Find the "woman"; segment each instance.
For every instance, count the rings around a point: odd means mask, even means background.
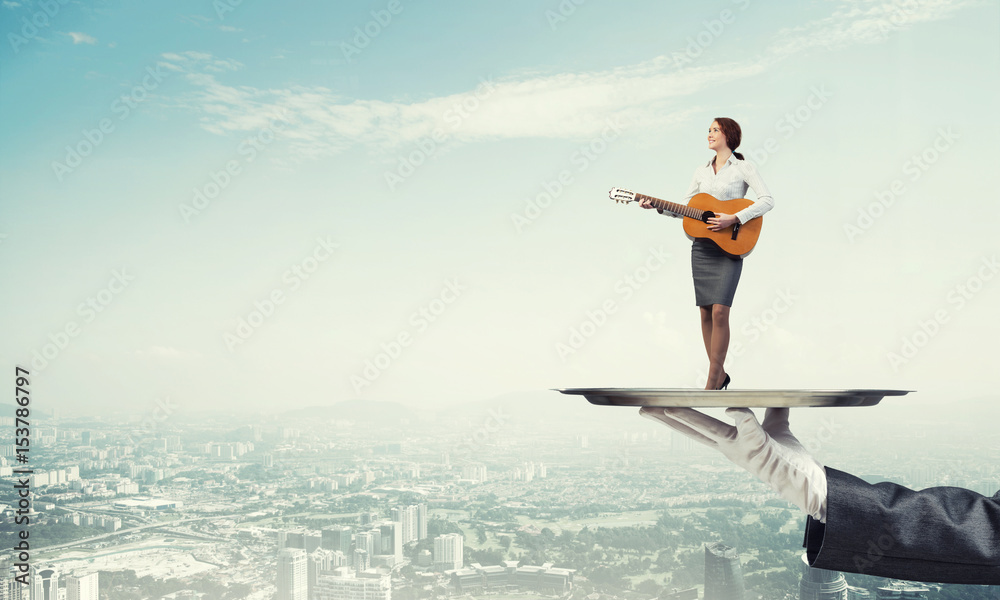
[[[703,337],[710,364],[705,390],[726,389],[731,380],[724,368],[730,337],[729,315],[742,268],[742,259],[730,257],[709,240],[697,237],[693,242],[691,258],[696,300],[700,310]],[[682,203],[687,203],[696,193],[707,193],[722,201],[745,197],[748,187],[753,189],[757,199],[753,204],[735,214],[715,213],[714,217],[708,219],[708,228],[713,231],[720,231],[737,223],[741,224],[764,214],[773,207],[773,200],[766,186],[753,165],[743,160],[743,156],[735,151],[741,140],[741,128],[735,121],[728,118],[717,118],[710,126],[708,136],[709,149],[717,155],[705,165],[696,169],[687,194]],[[681,215],[657,209],[662,214],[679,218]],[[647,199],[640,204],[645,208],[655,208]]]

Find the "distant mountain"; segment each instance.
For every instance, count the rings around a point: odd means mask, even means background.
[[[483,399],[472,400],[452,405],[445,410],[449,415],[463,417],[475,417],[491,410],[499,410],[514,421],[529,421],[534,422],[547,421],[556,424],[570,422],[589,422],[608,419],[617,422],[619,417],[632,418],[639,409],[593,406],[583,396],[562,394],[551,389],[518,391]]]
[[[15,410],[20,407],[12,403],[0,403],[0,417],[15,417]],[[51,417],[53,411],[38,408],[38,407],[29,403],[29,408],[32,414],[48,417]]]
[[[346,420],[357,422],[397,422],[405,420],[414,420],[416,416],[414,410],[396,402],[363,400],[352,399],[330,405],[312,406],[287,411],[282,414],[287,418],[329,419]]]

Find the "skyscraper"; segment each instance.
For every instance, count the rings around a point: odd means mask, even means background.
[[[31,568],[30,591],[30,596],[32,600],[58,600],[58,587],[59,576],[58,572],[51,568],[44,568],[40,569],[33,567]]]
[[[400,523],[401,533],[401,537],[403,545],[417,540],[417,525],[416,521],[417,517],[415,508],[412,505],[408,507],[399,506],[392,509],[391,514],[392,520]]]
[[[358,532],[355,537],[355,546],[356,550],[364,550],[370,557],[376,553],[375,537],[371,531],[366,531],[362,532]]]
[[[305,532],[301,530],[295,530],[293,531],[278,531],[278,549],[289,548],[305,549]]]
[[[428,535],[427,520],[428,520],[427,511],[427,506],[425,503],[416,504],[416,516],[417,540],[427,539]]]
[[[843,574],[839,572],[809,567],[805,553],[801,556],[802,566],[802,574],[800,582],[800,591],[799,600],[848,600],[848,586]]]
[[[380,554],[385,555],[392,555],[398,561],[402,559],[402,542],[401,529],[398,523],[390,521],[385,521],[378,526],[381,532],[381,543]]]
[[[363,572],[371,568],[371,555],[365,550],[359,548],[354,551],[353,563],[355,571],[359,573]]]
[[[278,552],[277,579],[277,600],[308,600],[307,555],[304,549],[294,548],[284,548]]]
[[[705,547],[705,577],[704,600],[746,600],[745,586],[742,574],[739,557],[735,549],[720,543],[714,543]]]
[[[94,572],[81,576],[68,576],[66,579],[66,600],[99,600],[98,587],[98,573]]]
[[[347,555],[351,554],[352,529],[348,526],[329,526],[322,529],[321,534],[321,546],[325,549],[339,551]]]
[[[462,569],[464,565],[464,536],[458,533],[442,534],[434,539],[434,567],[438,570],[445,570]]]

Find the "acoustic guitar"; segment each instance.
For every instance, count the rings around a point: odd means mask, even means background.
[[[623,203],[648,201],[657,208],[678,214],[683,216],[683,228],[688,237],[708,239],[713,242],[724,252],[734,257],[743,257],[750,253],[758,240],[762,224],[762,217],[757,217],[743,224],[738,223],[719,231],[708,230],[708,218],[714,217],[716,213],[734,214],[753,204],[753,201],[745,198],[721,201],[706,193],[700,193],[693,196],[686,205],[663,200],[615,187],[610,190],[609,197],[617,202]]]

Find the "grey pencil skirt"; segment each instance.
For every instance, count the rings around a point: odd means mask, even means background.
[[[696,305],[705,306],[716,304],[731,306],[733,301],[742,270],[743,258],[733,258],[723,252],[711,241],[701,238],[696,238],[692,244],[691,261],[696,301]]]

